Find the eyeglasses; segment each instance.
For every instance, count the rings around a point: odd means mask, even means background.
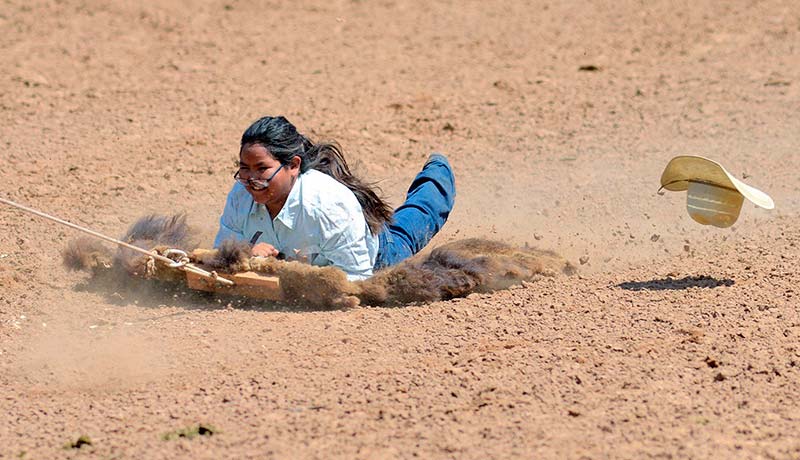
[[[282,168],[283,168],[284,164],[281,164],[278,169],[267,178],[265,179],[260,179],[242,178],[240,175],[241,170],[237,171],[234,175],[234,179],[240,183],[245,186],[249,186],[254,190],[259,191],[268,188],[269,183]]]

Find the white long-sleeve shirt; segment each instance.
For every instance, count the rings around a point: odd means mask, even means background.
[[[263,232],[257,241],[270,244],[285,255],[288,260],[300,260],[319,266],[333,265],[343,270],[350,280],[360,280],[372,276],[378,249],[378,237],[372,235],[364,217],[362,208],[354,194],[344,185],[324,173],[314,170],[309,170],[298,177],[282,209],[275,218],[271,220],[266,206],[255,202],[244,186],[237,182],[228,195],[224,211],[220,219],[220,227],[214,243],[217,248],[224,240],[231,239],[250,241],[257,232]]]

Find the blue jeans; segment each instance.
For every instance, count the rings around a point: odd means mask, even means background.
[[[429,158],[410,186],[407,195],[405,203],[395,210],[392,222],[385,225],[379,236],[379,247],[376,262],[374,266],[376,270],[397,264],[422,250],[445,223],[453,207],[456,193],[454,175],[447,159],[443,154],[433,153]]]

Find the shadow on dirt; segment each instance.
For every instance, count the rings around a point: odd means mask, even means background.
[[[669,277],[661,279],[645,281],[638,281],[624,282],[617,285],[621,289],[633,291],[649,291],[672,290],[680,290],[692,288],[707,288],[728,287],[735,284],[734,280],[728,279],[719,279],[704,275],[702,276],[688,276],[680,279],[676,279]]]
[[[139,279],[122,274],[110,272],[104,273],[100,272],[73,287],[76,292],[87,292],[103,296],[109,304],[122,307],[133,305],[148,308],[162,308],[166,306],[176,306],[189,310],[213,310],[234,308],[239,309],[265,311],[314,311],[315,309],[284,305],[279,303],[267,301],[188,289],[185,285],[175,282]]]

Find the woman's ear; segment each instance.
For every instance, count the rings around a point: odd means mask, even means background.
[[[296,155],[290,159],[289,163],[290,169],[299,169],[301,165],[302,161],[302,158],[298,155]]]

